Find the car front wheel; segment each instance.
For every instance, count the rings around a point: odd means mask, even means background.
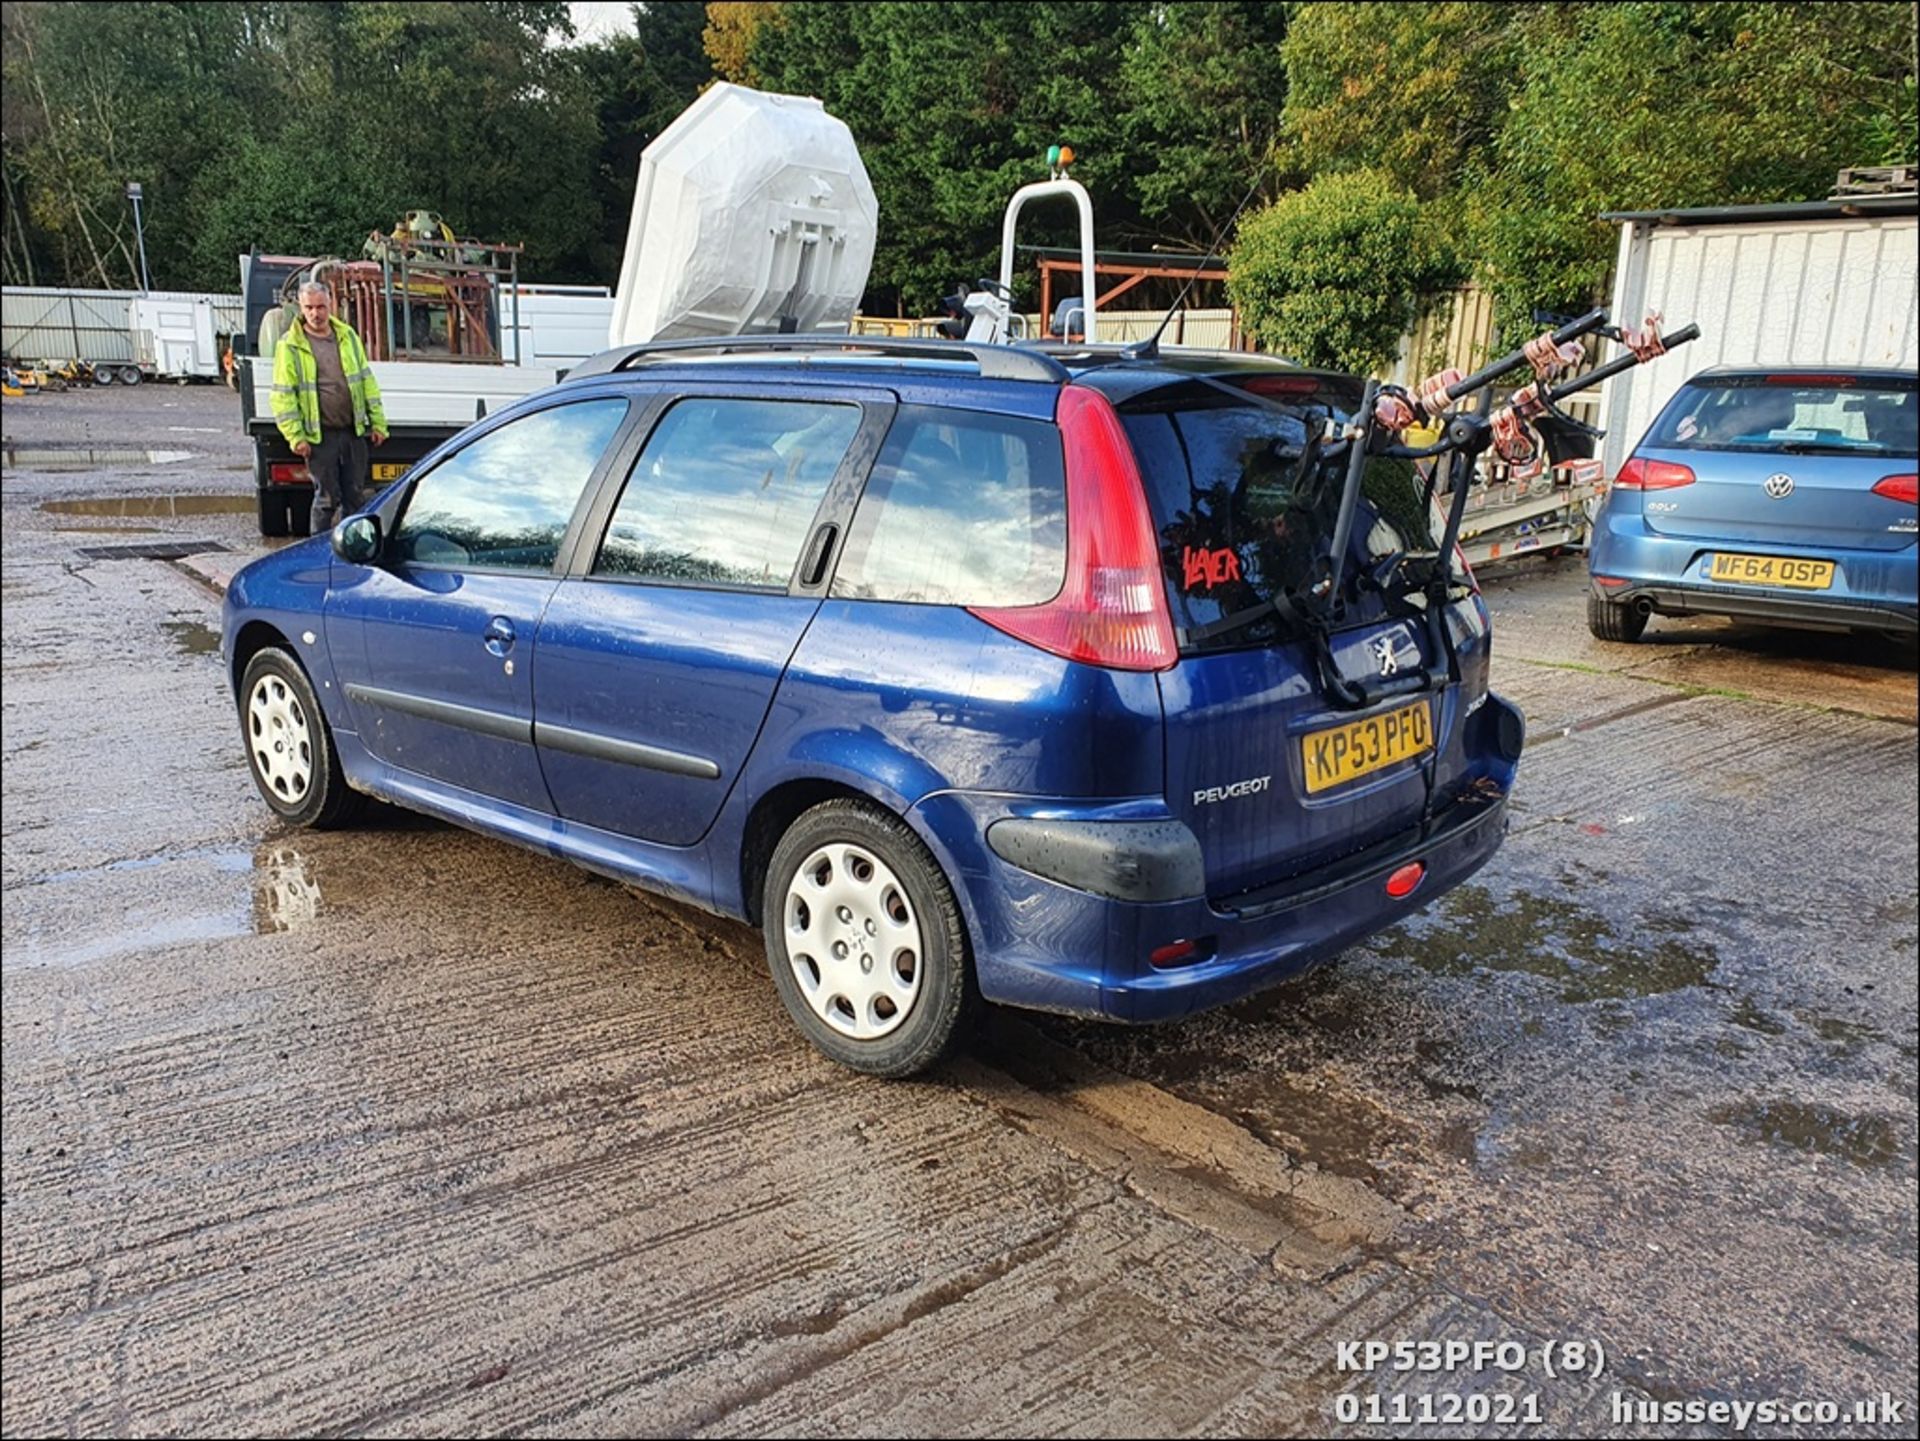
[[[909,1077],[934,1065],[950,1051],[974,1002],[964,925],[951,888],[924,844],[902,821],[864,802],[843,798],[810,809],[791,826],[774,851],[763,890],[763,923],[770,967],[780,998],[805,1036],[829,1058],[858,1071],[889,1078]]]
[[[276,813],[294,825],[322,830],[348,824],[360,811],[364,799],[347,785],[328,724],[307,678],[296,661],[284,650],[269,648],[256,653],[246,668],[240,689],[240,716],[250,772],[263,798]]]

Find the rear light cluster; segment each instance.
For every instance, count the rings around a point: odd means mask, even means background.
[[[1886,476],[1873,486],[1874,493],[1893,500],[1910,505],[1920,504],[1920,475],[1912,474]]]
[[[1614,482],[1614,488],[1628,490],[1655,490],[1675,488],[1693,484],[1696,478],[1692,469],[1682,464],[1636,457],[1624,464]]]
[[[1066,578],[1060,591],[1050,602],[1022,607],[970,608],[973,615],[1009,635],[1066,659],[1119,670],[1151,672],[1171,668],[1179,658],[1163,582],[1157,541],[1135,457],[1116,412],[1105,397],[1088,387],[1063,386],[1056,415],[1064,441],[1067,520]]]
[[[279,462],[270,464],[268,470],[269,484],[307,484],[311,480],[306,462]]]

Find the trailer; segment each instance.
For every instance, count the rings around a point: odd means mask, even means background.
[[[205,296],[170,297],[147,294],[134,296],[129,309],[129,328],[132,335],[136,364],[144,378],[172,379],[181,384],[194,380],[212,380],[221,377],[221,340],[216,323],[213,300]]]

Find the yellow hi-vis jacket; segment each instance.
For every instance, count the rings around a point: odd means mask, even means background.
[[[316,445],[321,441],[317,363],[303,326],[297,323],[276,345],[271,396],[275,423],[290,445],[303,441]],[[355,434],[362,437],[372,430],[387,431],[379,386],[373,375],[362,344],[354,329],[337,318],[330,317],[352,403]]]

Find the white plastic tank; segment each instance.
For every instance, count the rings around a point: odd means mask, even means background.
[[[877,200],[849,128],[813,98],[765,93],[723,81],[702,94],[642,154],[631,223],[609,331],[612,346],[664,339],[846,329],[865,289],[877,233]]]

